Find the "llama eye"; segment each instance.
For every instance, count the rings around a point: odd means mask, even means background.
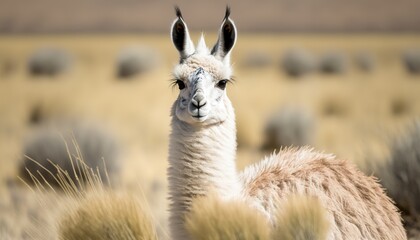
[[[217,87],[218,87],[223,90],[226,88],[226,84],[228,80],[224,79],[225,80],[221,80],[217,83]]]
[[[185,83],[181,80],[176,80],[176,83],[181,91],[183,89],[185,88]]]

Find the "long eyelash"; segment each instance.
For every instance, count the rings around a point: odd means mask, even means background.
[[[228,83],[234,84],[236,81],[236,77],[232,76],[228,79],[226,79]]]
[[[170,87],[173,88],[177,85],[177,80],[179,80],[175,78],[171,78],[170,81]]]

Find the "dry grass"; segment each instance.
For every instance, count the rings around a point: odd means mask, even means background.
[[[49,76],[53,76],[62,73],[70,67],[70,56],[64,51],[59,49],[53,48],[42,48],[33,53],[28,62],[28,71],[35,76],[42,75]]]
[[[420,171],[420,121],[417,120],[406,128],[407,129],[389,142],[389,156],[384,158],[386,160],[371,162],[369,168],[381,181],[383,185],[387,190],[388,194],[393,198],[397,205],[404,214],[414,217],[419,216],[420,210],[420,204],[418,200],[420,197],[420,183],[418,179]]]
[[[366,158],[371,158],[365,161],[364,170],[369,174],[373,174],[378,178],[388,194],[395,202],[395,203],[400,210],[402,215],[409,239],[418,239],[420,235],[420,204],[418,200],[420,196],[420,183],[418,179],[420,171],[420,120],[418,119],[411,123],[403,130],[400,129],[395,136],[387,136],[388,141],[386,145],[387,150],[379,157],[374,157],[369,151]]]
[[[281,147],[300,146],[311,145],[314,133],[315,124],[312,116],[307,110],[296,107],[287,106],[282,108],[277,112],[273,114],[265,126],[265,139],[264,143],[263,148],[271,151],[280,149]]]
[[[158,57],[155,50],[142,47],[129,47],[122,49],[118,55],[117,62],[116,61],[117,76],[120,78],[129,78],[135,76],[135,75],[144,73],[153,69],[158,65]]]
[[[116,190],[112,191],[104,186],[105,182],[111,183],[109,177],[106,173],[106,165],[104,171],[104,175],[99,169],[91,168],[84,160],[79,150],[73,156],[67,148],[69,159],[73,167],[72,169],[64,169],[58,164],[51,162],[57,170],[57,174],[48,170],[42,173],[38,171],[38,175],[27,170],[36,186],[30,189],[35,193],[40,195],[48,193],[52,194],[49,199],[44,199],[40,198],[41,207],[48,213],[47,209],[52,199],[56,199],[56,213],[50,216],[49,221],[44,222],[47,226],[35,228],[29,229],[29,234],[32,238],[73,240],[78,239],[102,239],[115,240],[120,239],[143,240],[153,240],[157,239],[156,229],[147,205],[144,208],[137,199],[130,194],[120,193]],[[59,204],[60,195],[67,197],[67,204]],[[58,184],[63,192],[57,192],[50,180]],[[74,149],[80,149],[74,138],[72,142],[67,145],[74,144]],[[40,167],[46,169],[41,164],[37,162]],[[73,176],[68,172],[73,170]],[[52,180],[45,175],[50,175]],[[75,173],[80,173],[80,177]]]
[[[336,52],[328,52],[323,55],[319,61],[319,70],[324,73],[329,74],[340,74],[344,73],[347,69],[348,64],[344,55],[340,53]]]
[[[412,74],[419,74],[420,72],[420,50],[416,49],[417,50],[410,49],[412,50],[408,50],[403,53],[403,62],[408,72],[409,72]]]
[[[265,218],[253,209],[243,202],[231,200],[227,201],[219,199],[215,196],[209,196],[195,199],[192,205],[191,210],[186,216],[186,228],[192,239],[197,240],[222,240],[226,239],[239,240],[268,240],[270,235],[270,228]]]
[[[169,41],[168,34],[160,35],[111,35],[0,36],[0,51],[3,57],[13,61],[13,68],[0,78],[0,189],[5,188],[7,179],[14,179],[17,174],[18,159],[23,157],[24,138],[34,127],[29,121],[33,117],[34,107],[38,105],[41,118],[50,119],[71,117],[99,121],[115,133],[122,147],[122,190],[141,196],[142,188],[154,214],[162,226],[166,225],[167,213],[166,184],[167,152],[169,125],[169,110],[178,90],[170,88],[169,83],[171,68],[178,60],[177,52]],[[380,155],[387,147],[376,134],[403,126],[413,118],[420,116],[419,76],[408,73],[401,61],[401,53],[406,49],[415,48],[420,41],[420,35],[286,35],[256,35],[241,33],[232,55],[235,72],[236,82],[226,88],[236,110],[239,135],[244,147],[238,150],[238,167],[242,168],[252,162],[260,160],[264,154],[258,151],[263,142],[264,124],[270,115],[282,105],[299,105],[312,111],[317,124],[313,143],[317,149],[333,153],[362,165],[366,161],[362,150],[367,146],[375,146],[375,155]],[[269,58],[279,61],[279,57],[289,48],[305,48],[316,56],[335,48],[347,56],[364,49],[375,56],[375,71],[368,73],[357,71],[351,67],[342,75],[324,75],[315,72],[302,77],[302,81],[288,81],[289,77],[274,64],[261,68],[243,68],[236,65],[250,53],[257,51],[267,53]],[[157,50],[163,61],[158,67],[136,77],[136,81],[118,81],[115,72],[115,60],[122,47],[141,44]],[[52,45],[67,52],[73,56],[72,67],[64,73],[51,77],[38,76],[36,82],[27,71],[26,64],[29,57],[39,47]],[[396,99],[403,99],[408,107],[404,114],[394,115],[393,106]],[[329,101],[334,109],[344,109],[333,114],[325,114],[325,107]],[[209,45],[216,40],[215,34],[206,34]],[[8,217],[11,211],[0,210],[0,217]],[[5,201],[4,208],[11,208],[11,201]],[[0,198],[8,199],[9,192],[5,192]],[[25,218],[25,212],[13,211]],[[199,34],[193,34],[194,39],[198,39]],[[49,81],[52,77],[61,81]]]
[[[71,180],[77,184],[77,177],[85,180],[85,177],[78,167],[78,161],[72,161],[71,156],[83,156],[83,163],[93,169],[97,169],[102,179],[108,178],[114,185],[120,178],[120,170],[121,166],[119,158],[120,150],[116,139],[109,133],[105,130],[94,125],[81,122],[58,124],[58,127],[47,125],[41,127],[33,134],[28,137],[24,147],[24,160],[21,165],[19,175],[24,178],[27,182],[31,182],[32,178],[31,173],[37,176],[43,175],[47,182],[52,185],[56,185],[61,184],[54,179],[58,170],[56,166],[57,164],[63,171],[67,171]]]
[[[286,200],[278,203],[278,211],[276,217],[276,224],[273,228],[262,215],[243,202],[232,200],[222,200],[213,195],[199,198],[194,201],[191,210],[186,216],[186,228],[193,240],[212,240],[233,239],[244,240],[248,239],[259,240],[277,239],[282,240],[323,240],[327,239],[329,228],[329,223],[327,218],[326,211],[317,199],[309,196],[291,196]]]
[[[131,240],[155,240],[157,237],[151,218],[145,209],[139,205],[136,199],[129,195],[125,195],[119,196],[111,192],[106,194],[96,194],[89,196],[78,202],[79,206],[72,210],[68,210],[60,220],[58,233],[59,239],[66,240],[93,239],[114,240],[124,239]]]
[[[286,73],[292,77],[299,77],[309,73],[315,69],[316,65],[316,63],[314,57],[303,49],[290,49],[285,52],[283,57],[282,58],[282,65],[283,69]]]
[[[316,198],[305,196],[290,196],[286,201],[280,205],[276,218],[277,220],[276,226],[273,231],[273,239],[290,240],[323,240],[327,239],[330,224],[327,219],[326,211]]]

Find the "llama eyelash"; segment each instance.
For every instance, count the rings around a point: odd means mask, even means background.
[[[221,79],[215,80],[216,83],[222,80],[224,80],[228,83],[229,83],[233,84],[235,81],[234,77],[230,77],[232,78]]]
[[[234,84],[236,82],[236,78],[232,76],[232,77],[224,79],[215,80],[214,82],[216,83],[222,80],[225,80],[227,84]]]
[[[231,76],[229,79],[225,79],[228,80],[228,83],[232,83],[232,84],[236,82],[236,77],[235,76]]]
[[[177,81],[181,79],[173,78],[171,78],[170,81],[170,86],[172,89],[176,87],[177,85]]]
[[[230,84],[234,84],[236,82],[236,78],[233,76],[232,76],[229,78],[224,80],[227,80],[227,83]]]
[[[178,79],[174,78],[172,78],[168,81],[170,81],[170,87],[173,88],[176,86],[176,83]]]

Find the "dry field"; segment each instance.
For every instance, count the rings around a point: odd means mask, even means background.
[[[169,110],[179,90],[170,87],[171,69],[178,59],[177,53],[167,35],[42,35],[38,36],[0,36],[0,219],[18,219],[21,223],[26,216],[9,216],[26,214],[22,211],[16,212],[7,206],[14,204],[10,195],[11,188],[19,188],[21,192],[29,191],[16,177],[18,168],[23,158],[22,148],[26,138],[38,127],[29,121],[34,111],[38,111],[41,121],[51,121],[57,119],[80,119],[99,124],[114,133],[122,148],[120,160],[122,164],[121,188],[146,197],[156,218],[164,228],[167,214],[166,186],[167,148],[169,130]],[[303,108],[315,117],[313,145],[321,151],[332,152],[363,167],[365,161],[377,161],[387,153],[384,147],[389,136],[420,115],[420,75],[410,75],[402,65],[401,54],[405,49],[420,48],[420,35],[240,35],[232,57],[236,82],[226,88],[236,110],[239,142],[238,157],[238,168],[241,169],[248,164],[260,160],[266,152],[262,151],[264,125],[271,114],[283,106]],[[316,56],[332,51],[339,51],[349,59],[346,73],[336,74],[313,73],[293,80],[280,69],[281,53],[292,47],[303,47]],[[144,46],[155,50],[159,57],[158,66],[150,71],[126,80],[118,79],[116,75],[116,57],[121,49],[128,46]],[[51,46],[66,50],[71,56],[71,66],[65,73],[53,77],[33,76],[27,70],[27,59],[37,48]],[[360,52],[370,52],[375,58],[375,68],[370,72],[364,72],[356,68],[353,62],[354,56]],[[257,52],[267,57],[267,65],[259,68],[246,67],[244,59]],[[208,34],[207,43],[215,42],[215,35]]]

